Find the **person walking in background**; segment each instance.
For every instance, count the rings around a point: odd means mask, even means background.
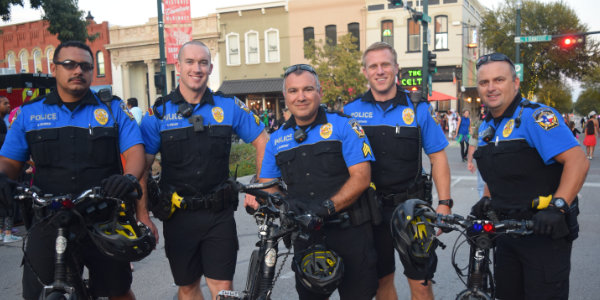
[[[575,122],[573,121],[569,121],[569,127],[571,130],[575,138],[578,139],[578,134],[581,133],[577,128],[576,129]]]
[[[10,103],[7,97],[2,96],[0,99],[0,148],[4,142],[7,132],[9,125],[10,124],[5,121],[5,117],[8,116],[11,111]],[[0,237],[4,243],[9,243],[23,240],[20,236],[12,235],[13,217],[9,216],[5,217],[0,217],[0,226],[2,227],[2,231]]]
[[[447,116],[448,124],[448,138],[453,139],[454,137],[457,124],[457,118],[456,113],[452,110],[450,110]]]
[[[458,128],[454,136],[459,143],[461,148],[460,154],[463,162],[465,162],[467,159],[468,144],[470,136],[470,117],[469,119],[470,112],[467,108],[463,112],[463,117],[458,117]]]
[[[592,160],[597,140],[596,137],[598,134],[598,121],[596,117],[596,111],[591,111],[588,116],[588,120],[585,126],[585,137],[583,143],[586,147],[586,155],[589,160]]]
[[[142,112],[140,108],[138,106],[138,102],[137,98],[131,98],[127,99],[127,107],[131,113],[134,117],[137,124],[139,125],[141,124],[142,116]]]

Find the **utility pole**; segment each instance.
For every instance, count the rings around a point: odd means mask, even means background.
[[[164,88],[161,88],[162,96],[167,96],[166,81],[166,57],[165,52],[164,29],[164,23],[162,9],[162,0],[157,0],[158,20],[159,43],[160,55],[160,78],[155,78],[155,85],[156,83],[156,79],[160,80],[159,86],[161,86]],[[154,76],[154,74],[148,74],[148,76]]]
[[[429,62],[428,39],[428,25],[431,20],[428,14],[428,0],[422,0],[423,11],[423,15],[421,19],[422,27],[423,31],[422,54],[422,91],[422,101],[428,102],[428,97],[432,83],[431,73],[429,75]]]
[[[516,29],[515,34],[519,38],[521,34],[521,16],[522,0],[517,0],[516,5],[517,10],[516,11]],[[515,58],[515,64],[519,64],[520,62],[520,43],[516,43],[516,48],[515,46],[516,51]]]

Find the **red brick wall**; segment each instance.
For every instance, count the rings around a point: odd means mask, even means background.
[[[20,53],[26,50],[28,58],[28,73],[34,73],[34,50],[40,50],[41,54],[41,69],[42,73],[51,73],[48,69],[47,59],[53,60],[46,57],[46,50],[51,47],[54,49],[60,44],[55,35],[50,34],[46,29],[48,25],[46,21],[40,20],[24,23],[11,25],[0,27],[1,34],[0,35],[0,68],[8,68],[8,53],[11,52],[15,55],[15,68],[19,74],[21,68]],[[109,44],[109,39],[108,22],[103,22],[99,24],[92,21],[88,28],[89,35],[99,33],[99,36],[92,42],[87,42],[93,52],[95,64],[93,85],[111,85],[112,81],[110,53],[103,46]],[[97,54],[100,50],[104,55],[104,67],[105,72],[104,76],[98,76],[97,59]]]

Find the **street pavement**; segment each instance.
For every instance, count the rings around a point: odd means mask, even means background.
[[[591,167],[584,185],[580,193],[580,204],[581,212],[579,219],[581,229],[580,236],[574,243],[571,259],[572,263],[570,287],[570,299],[597,299],[600,294],[600,280],[596,272],[600,262],[598,251],[600,236],[596,230],[600,227],[600,205],[596,205],[600,191],[600,155],[596,154],[596,159],[591,161]],[[164,242],[161,235],[161,239],[156,249],[150,256],[139,262],[134,263],[133,283],[132,288],[138,299],[177,299],[177,288],[174,284],[164,252]],[[452,177],[452,196],[455,202],[454,212],[465,216],[479,197],[476,189],[477,177],[466,169],[466,164],[461,161],[458,144],[453,140],[446,150],[449,158]],[[22,252],[20,243],[4,244],[0,243],[0,299],[21,299]],[[434,288],[436,299],[453,299],[464,287],[451,264],[451,250],[458,235],[457,233],[443,234],[440,238],[448,247],[444,250],[438,248],[437,253],[439,257]],[[243,289],[250,255],[258,238],[256,225],[253,218],[247,214],[240,203],[236,216],[240,248],[238,255],[236,273],[234,279],[234,288]],[[290,267],[291,255],[283,266],[273,292],[272,299],[297,299],[294,284],[294,277]],[[396,255],[396,271],[395,283],[400,299],[410,299],[410,293],[405,279],[402,273],[402,267]],[[458,266],[465,267],[467,263],[468,248],[465,244],[457,254]],[[154,218],[156,224],[162,234],[162,223]],[[429,170],[429,162],[425,155],[423,164]],[[19,235],[23,235],[25,230],[22,226],[17,228]],[[206,297],[209,293],[203,280],[202,285]],[[332,300],[339,299],[337,292],[331,298]],[[247,182],[248,177],[239,179]],[[281,248],[280,253],[288,251]],[[434,200],[437,198],[434,189]],[[278,266],[283,258],[278,261]]]

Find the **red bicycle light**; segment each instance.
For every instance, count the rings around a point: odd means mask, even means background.
[[[489,223],[487,223],[483,225],[483,228],[485,232],[492,232],[494,231],[494,227],[493,224]]]
[[[70,209],[74,207],[74,206],[73,202],[69,199],[64,199],[66,200],[62,200],[62,203],[61,201],[62,206],[68,209]]]

